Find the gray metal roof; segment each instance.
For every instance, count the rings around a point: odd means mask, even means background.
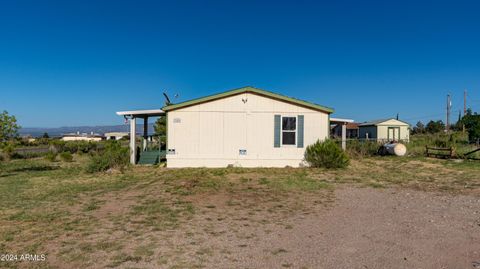
[[[396,120],[398,119],[392,118],[389,118],[385,119],[379,119],[367,122],[361,123],[360,122],[359,126],[375,126],[387,121],[392,120]],[[399,120],[397,121],[399,121],[405,124],[410,125],[409,123]]]

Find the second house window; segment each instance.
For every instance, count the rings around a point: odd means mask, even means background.
[[[295,145],[296,143],[296,117],[282,117],[282,145]]]

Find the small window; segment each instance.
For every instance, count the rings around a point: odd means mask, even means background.
[[[295,145],[296,143],[296,117],[282,117],[282,145]]]

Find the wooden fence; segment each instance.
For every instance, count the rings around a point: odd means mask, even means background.
[[[432,147],[426,146],[426,149],[425,154],[427,157],[444,158],[453,158],[455,155],[455,149],[452,147],[446,148]]]

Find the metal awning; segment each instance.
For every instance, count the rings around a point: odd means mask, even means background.
[[[153,109],[151,110],[142,110],[122,111],[116,112],[116,114],[123,117],[130,122],[130,160],[131,164],[136,164],[137,149],[136,144],[136,124],[138,118],[143,119],[143,149],[145,150],[147,146],[148,130],[148,119],[151,117],[155,117],[167,115],[164,111],[160,109]]]
[[[353,119],[349,119],[337,118],[330,118],[330,123],[337,124],[342,123],[344,124],[349,123],[353,123],[354,121]]]
[[[140,118],[151,117],[162,116],[166,114],[163,110],[159,109],[152,109],[150,110],[138,110],[126,111],[122,111],[116,112],[117,115],[127,117]]]
[[[330,123],[334,124],[338,124],[342,126],[342,133],[341,146],[343,150],[346,150],[346,140],[347,142],[346,133],[346,128],[348,123],[352,123],[355,121],[352,119],[334,118],[330,118]]]

